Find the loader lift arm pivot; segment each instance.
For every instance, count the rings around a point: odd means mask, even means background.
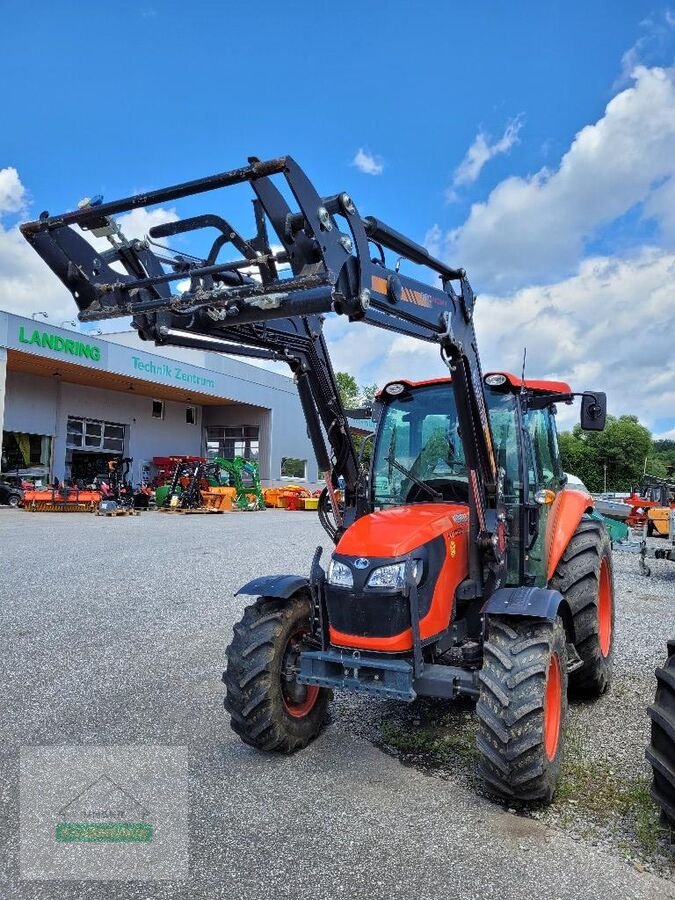
[[[345,482],[345,512],[338,533],[370,510],[368,488],[360,468],[323,333],[323,318],[329,311],[385,330],[439,345],[442,357],[451,370],[460,432],[468,471],[471,533],[470,576],[477,595],[489,595],[502,580],[507,538],[500,477],[492,441],[473,320],[474,295],[464,270],[449,267],[421,246],[374,217],[362,218],[346,192],[322,198],[294,160],[287,156],[263,162],[253,157],[245,167],[104,204],[85,203],[80,209],[54,216],[43,213],[38,220],[22,225],[23,235],[73,294],[82,322],[130,316],[141,338],[155,342],[287,362],[293,372],[317,462],[333,488],[341,475]],[[111,216],[246,182],[254,192],[255,235],[248,239],[239,234],[223,217],[207,214],[153,227],[147,240],[127,240]],[[156,245],[155,240],[213,228],[219,233],[206,253],[196,258]],[[439,277],[440,286],[432,286],[386,264],[385,249]],[[108,239],[113,248],[101,253],[77,229]],[[189,278],[189,289],[172,294],[171,285]],[[222,250],[232,247],[240,254],[240,259],[221,259]],[[276,187],[276,178],[285,180],[285,194]],[[291,209],[287,196],[291,195],[297,208]],[[121,262],[124,273],[110,267]],[[268,226],[275,234],[273,243],[268,236]]]

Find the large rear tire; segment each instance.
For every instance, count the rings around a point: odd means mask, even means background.
[[[226,686],[225,708],[230,714],[231,728],[248,744],[262,750],[290,753],[303,748],[318,735],[323,726],[331,693],[326,689],[298,684],[295,677],[301,639],[309,630],[312,603],[306,594],[301,593],[287,599],[262,597],[246,608],[242,620],[234,626],[234,638],[227,649],[227,666],[222,678]]]
[[[491,793],[509,800],[550,802],[553,797],[561,761],[563,729],[567,706],[567,659],[565,630],[560,617],[553,622],[513,617],[489,617],[488,637],[484,645],[484,664],[480,676],[480,696],[476,709],[479,720],[477,747],[481,756],[479,770]]]
[[[664,820],[675,829],[675,639],[668,642],[668,657],[663,668],[656,669],[657,687],[654,703],[649,707],[648,712],[651,722],[651,740],[646,752],[647,759],[652,766],[653,780],[651,795],[661,810]]]
[[[571,613],[571,636],[582,665],[571,673],[569,679],[570,695],[585,698],[598,697],[607,690],[612,679],[615,614],[611,543],[602,523],[589,517],[584,517],[573,534],[549,584],[565,597]]]

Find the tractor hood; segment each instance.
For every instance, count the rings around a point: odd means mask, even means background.
[[[336,554],[355,556],[389,557],[394,558],[400,557],[427,543],[440,535],[468,529],[468,508],[464,505],[452,503],[425,503],[398,507],[376,512],[363,516],[351,525],[341,538],[335,549]]]

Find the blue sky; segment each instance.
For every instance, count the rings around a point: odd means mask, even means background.
[[[675,46],[675,9],[643,2],[397,2],[202,2],[118,2],[111,6],[39,0],[4,10],[0,68],[6,86],[0,142],[0,171],[17,170],[0,184],[0,305],[25,312],[47,307],[54,321],[75,313],[67,295],[35,269],[16,239],[16,220],[73,207],[81,196],[102,193],[106,199],[234,167],[250,156],[295,155],[323,193],[349,190],[363,214],[375,214],[470,271],[475,290],[485,295],[483,356],[487,367],[514,365],[525,342],[537,374],[574,377],[579,388],[608,386],[612,412],[634,412],[664,434],[675,426],[675,372],[667,387],[662,377],[672,355],[659,341],[672,316],[668,290],[675,237],[675,215],[668,212],[674,173],[675,128],[671,100]],[[435,355],[378,334],[369,351],[337,322],[329,331],[338,366],[352,369],[362,381],[380,380],[401,370],[441,372]],[[614,330],[643,332],[648,331],[637,351],[642,387],[618,375],[627,355]],[[650,295],[631,306],[635,279]],[[213,210],[243,216],[242,200],[233,196],[235,207]],[[653,127],[644,156],[637,135]],[[587,316],[597,296],[598,317]],[[185,203],[176,214],[195,211]]]

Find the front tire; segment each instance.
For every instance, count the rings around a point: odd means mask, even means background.
[[[301,639],[309,630],[312,600],[303,592],[288,599],[262,597],[246,608],[242,620],[234,626],[234,638],[227,649],[227,666],[222,678],[226,686],[225,708],[230,714],[230,725],[245,743],[262,750],[292,753],[307,746],[322,730],[331,691],[323,688],[298,684],[295,675]]]
[[[566,598],[572,616],[571,629],[575,647],[583,665],[570,674],[570,694],[583,698],[598,697],[607,690],[612,679],[615,613],[611,544],[603,523],[585,516],[572,536],[549,584]]]
[[[479,770],[491,793],[508,800],[550,802],[553,798],[562,756],[562,738],[567,706],[567,658],[565,629],[559,616],[554,622],[522,618],[490,616],[488,637],[484,645],[484,664],[480,676],[480,696],[476,709],[479,720],[477,747],[481,756]]]

